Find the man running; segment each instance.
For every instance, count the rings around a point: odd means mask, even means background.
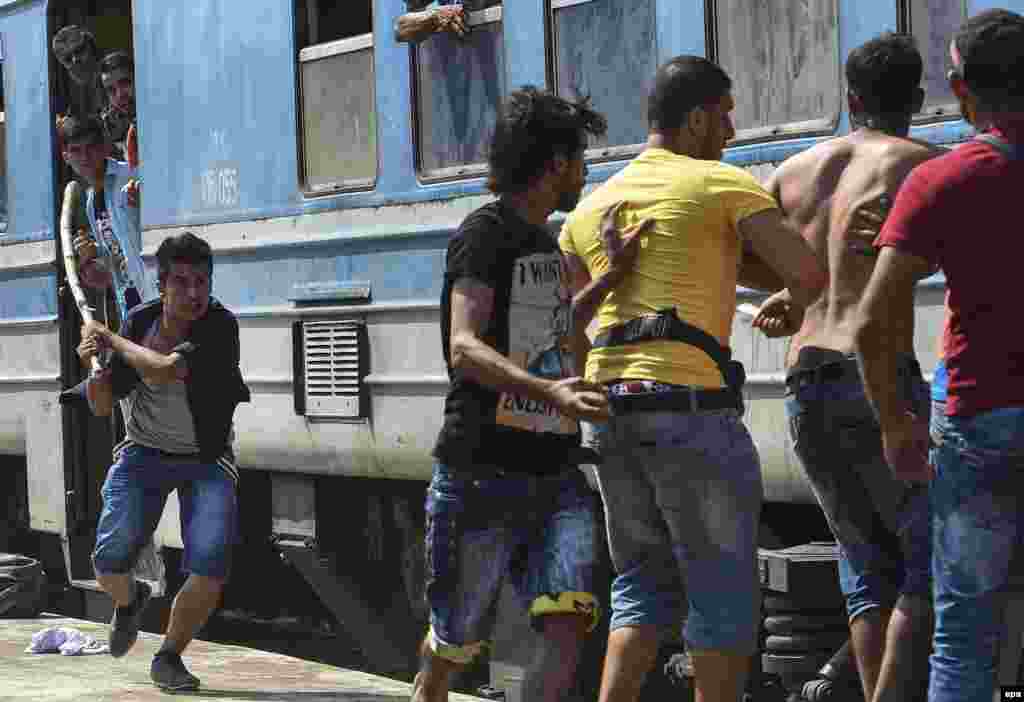
[[[769,188],[829,269],[829,286],[807,309],[787,355],[787,412],[795,450],[840,547],[840,586],[846,598],[851,637],[866,701],[918,699],[925,691],[930,630],[927,498],[922,487],[912,488],[894,477],[885,462],[879,429],[866,398],[854,354],[854,323],[856,310],[873,269],[877,254],[872,243],[878,227],[862,226],[862,217],[893,196],[912,168],[942,152],[932,145],[908,138],[911,118],[922,106],[922,58],[911,36],[886,33],[853,50],[846,63],[849,109],[855,129],[850,135],[824,142],[784,162],[773,175]],[[914,356],[911,333],[898,340],[902,358],[900,390],[908,409],[927,417],[929,392]],[[785,290],[767,301],[753,323],[772,337],[793,328],[780,322],[788,314],[798,323],[800,311],[791,305]],[[913,304],[909,299],[893,312],[909,319]]]
[[[569,344],[569,294],[556,239],[545,224],[552,211],[572,211],[585,184],[587,135],[603,135],[606,121],[583,101],[574,103],[530,86],[511,93],[497,122],[489,150],[489,188],[500,197],[470,214],[449,243],[442,299],[441,339],[452,385],[445,401],[444,420],[434,452],[437,459],[427,497],[427,597],[430,607],[430,629],[422,648],[422,664],[414,683],[413,702],[442,702],[447,699],[450,673],[473,660],[491,636],[498,595],[504,582],[511,581],[539,634],[536,655],[524,679],[523,699],[533,702],[558,702],[571,687],[583,639],[598,619],[600,609],[595,580],[600,536],[596,519],[596,499],[577,465],[584,462],[577,419],[605,420],[608,412],[604,390],[573,376]]]
[[[175,597],[164,641],[151,664],[151,678],[159,688],[171,691],[196,690],[201,682],[184,667],[181,654],[217,606],[230,568],[230,555],[237,536],[237,469],[232,448],[233,417],[237,404],[251,399],[239,369],[239,328],[235,316],[210,295],[212,252],[208,243],[188,232],[166,238],[157,251],[160,298],[133,308],[118,334],[96,321],[84,324],[78,353],[85,366],[104,348],[113,351],[111,367],[90,378],[93,411],[100,416],[110,415],[115,399],[120,399],[126,422],[126,438],[114,451],[115,460],[102,488],[103,508],[99,521],[93,560],[99,586],[113,598],[115,610],[110,633],[110,654],[123,657],[136,642],[142,615],[152,592],[147,584],[132,577],[134,563],[155,530],[170,492],[177,489],[181,507],[181,532],[185,550],[184,568],[190,575]]]

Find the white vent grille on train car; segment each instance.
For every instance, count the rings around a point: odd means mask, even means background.
[[[312,321],[303,323],[303,340],[305,412],[308,417],[361,417],[361,394],[362,377],[360,340],[362,328],[360,323],[348,321]]]

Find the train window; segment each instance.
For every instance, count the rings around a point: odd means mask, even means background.
[[[591,142],[589,157],[616,157],[638,151],[647,134],[646,105],[649,88],[657,67],[655,0],[549,0],[550,14],[554,84],[559,95],[570,99],[590,95],[594,107],[608,117],[608,131],[605,137]]]
[[[707,6],[714,11],[714,42],[716,60],[731,76],[736,106],[734,117],[738,140],[743,140],[802,133],[831,131],[837,123],[841,107],[841,79],[838,40],[837,0],[803,0],[799,2],[751,2],[747,0],[708,0]]]
[[[377,176],[377,141],[371,1],[338,3],[331,0],[299,0],[297,14],[301,116],[302,172],[304,189],[312,195],[346,189],[372,186]]]
[[[489,3],[466,4],[470,34],[462,40],[446,32],[434,34],[414,46],[415,82],[418,123],[417,135],[420,171],[427,179],[455,177],[483,173],[487,146],[492,134],[501,100],[505,93],[505,64],[501,4],[493,4],[477,9],[472,9]]]
[[[925,103],[918,120],[939,118],[949,116],[959,116],[959,108],[946,79],[946,74],[949,64],[949,44],[955,31],[967,17],[967,0],[904,0],[901,14],[902,30],[911,33],[916,39],[924,61],[923,87],[925,91]]]

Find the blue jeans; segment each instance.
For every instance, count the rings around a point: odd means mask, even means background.
[[[427,598],[431,609],[429,643],[435,655],[457,663],[468,663],[478,654],[492,634],[501,587],[508,578],[536,628],[540,617],[552,614],[578,614],[590,617],[592,627],[601,615],[595,584],[600,533],[596,521],[596,495],[587,485],[583,473],[573,466],[558,474],[544,477],[510,473],[489,477],[479,468],[462,472],[437,463],[429,489],[426,504]]]
[[[639,412],[617,415],[594,437],[604,460],[597,470],[606,516],[610,553],[617,575],[613,584],[611,628],[651,624],[668,633],[687,615],[683,635],[691,649],[751,653],[757,649],[760,602],[757,566],[757,536],[762,496],[761,466],[752,440],[735,409],[691,413],[665,412]]]
[[[1021,517],[1021,502],[1024,492],[1024,408],[1004,408],[968,417],[946,417],[939,428],[939,443],[932,452],[937,476],[932,486],[934,603],[936,616],[929,696],[931,702],[990,702],[994,695],[997,651],[1003,632],[1003,595],[1016,549],[1024,535],[1024,521]]]
[[[925,486],[906,484],[895,478],[883,455],[880,430],[853,362],[835,353],[842,367],[834,364],[828,370],[849,369],[844,373],[835,373],[830,377],[820,370],[792,373],[787,383],[786,407],[794,449],[840,549],[839,580],[850,621],[875,608],[891,608],[900,595],[928,598],[930,586],[929,500]],[[917,371],[908,370],[903,378],[908,405],[921,416],[929,415],[929,388]]]
[[[128,573],[159,523],[167,497],[173,489],[179,491],[181,530],[184,547],[184,571],[204,576],[226,579],[230,569],[230,549],[234,545],[237,533],[237,491],[235,482],[219,465],[189,458],[170,458],[155,449],[133,444],[121,450],[102,487],[103,508],[98,525],[93,561],[96,572],[103,575]]]

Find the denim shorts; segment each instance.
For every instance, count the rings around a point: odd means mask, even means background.
[[[471,471],[459,471],[437,463],[426,497],[426,526],[427,598],[430,608],[429,644],[436,655],[457,663],[468,663],[480,652],[492,634],[501,587],[509,581],[536,629],[540,629],[542,616],[554,614],[578,614],[590,619],[592,628],[600,618],[600,604],[595,591],[601,534],[596,519],[597,498],[579,468],[569,467],[559,474],[542,477],[489,471],[476,467]]]
[[[120,451],[106,478],[102,490],[103,508],[98,525],[93,561],[96,572],[102,575],[129,573],[142,549],[149,541],[159,522],[168,496],[172,490],[178,490],[184,554],[183,570],[197,575],[225,579],[230,571],[230,552],[237,535],[237,490],[235,481],[217,463],[206,463],[197,459],[170,457],[158,450],[132,443]]]
[[[683,634],[690,649],[752,653],[757,647],[760,601],[757,562],[757,535],[762,497],[762,479],[757,451],[736,409],[690,413],[666,412],[637,412],[615,415],[595,437],[604,462],[596,469],[605,509],[610,552],[616,573],[612,591],[611,629],[650,624],[667,636],[687,616]]]
[[[940,439],[933,451],[936,476],[931,489],[935,626],[929,696],[931,702],[989,702],[995,693],[997,652],[1004,633],[1004,594],[1013,565],[1019,568],[1024,532],[1024,407],[992,410],[967,417],[950,416],[937,423]]]
[[[794,449],[840,548],[839,575],[850,621],[872,609],[892,607],[900,595],[928,597],[930,588],[930,518],[927,486],[902,482],[895,478],[883,455],[881,432],[857,372],[826,380],[811,373],[792,377],[787,383],[786,408]],[[908,371],[904,379],[911,408],[926,420],[929,414],[930,390],[920,374]]]

